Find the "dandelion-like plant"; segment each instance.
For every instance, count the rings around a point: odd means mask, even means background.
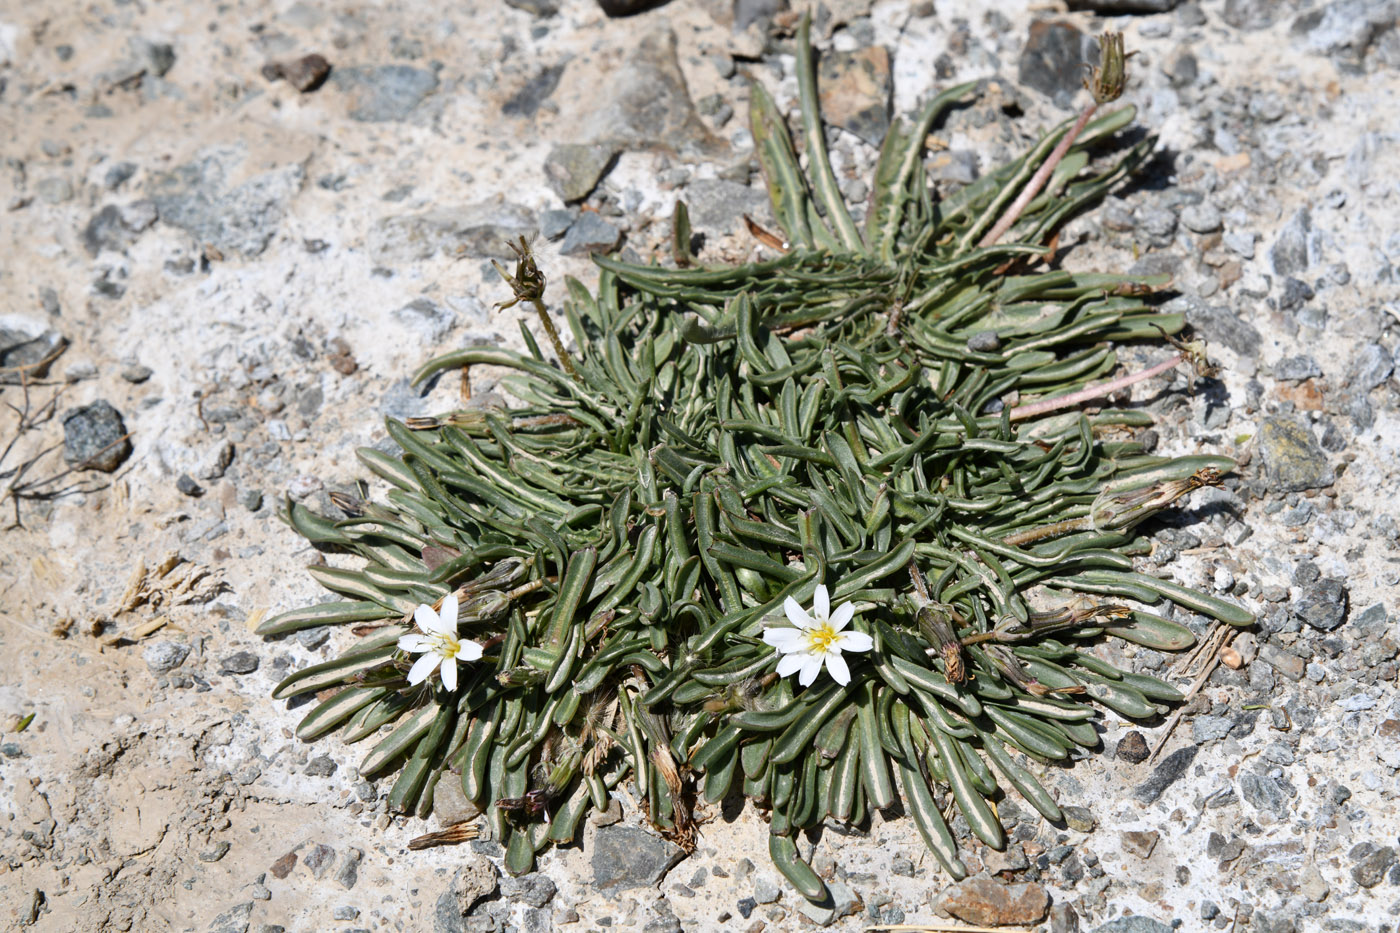
[[[1252,620],[1235,604],[1134,569],[1138,524],[1235,466],[1227,457],[1149,457],[1128,431],[1151,422],[1142,410],[1077,408],[1117,365],[1114,344],[1178,333],[1182,318],[1155,310],[1149,293],[1165,281],[1041,267],[1056,228],[1130,174],[1153,144],[1115,145],[1133,110],[1094,114],[1123,87],[1122,40],[1108,39],[1090,84],[1096,100],[1079,119],[1051,131],[1025,155],[938,201],[920,167],[924,141],[942,113],[974,89],[966,84],[933,96],[913,123],[892,128],[878,159],[871,203],[859,227],[837,192],[818,109],[807,23],[798,37],[804,175],[786,125],[762,87],[753,87],[751,126],[782,232],[777,259],[738,267],[690,268],[689,226],[679,208],[673,267],[602,259],[597,295],[570,279],[561,312],[577,349],[570,355],[551,320],[544,277],[522,241],[511,289],[541,313],[555,360],[523,329],[526,353],[474,347],[428,362],[415,379],[478,365],[505,366],[516,407],[462,411],[387,427],[402,456],[362,448],[359,460],[390,486],[375,502],[341,496],[339,520],[288,504],[287,520],[314,544],[363,557],[362,569],[311,568],[312,575],[345,599],[285,613],[260,626],[267,636],[331,622],[351,625],[360,641],[339,658],[295,672],[276,688],[277,697],[332,690],[297,729],[308,740],[338,728],[346,741],[377,740],[359,768],[367,776],[398,773],[388,799],[395,808],[426,815],[439,780],[455,780],[484,810],[511,872],[528,871],[541,847],[574,839],[584,813],[627,791],[661,834],[693,846],[696,802],[741,793],[768,815],[772,860],[804,896],[821,903],[828,891],[795,848],[798,831],[828,821],[858,824],[901,797],[933,853],[954,878],[966,874],[943,810],[950,799],[978,839],[1000,849],[1006,840],[991,803],[1013,789],[1051,821],[1061,810],[1034,776],[1039,765],[1098,745],[1097,707],[1134,719],[1155,717],[1181,695],[1166,682],[1109,665],[1093,647],[1105,635],[1168,651],[1191,645],[1191,631],[1151,609],[1165,599],[1235,626]]]

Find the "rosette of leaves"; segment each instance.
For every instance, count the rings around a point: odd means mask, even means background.
[[[1047,236],[1133,170],[1152,143],[1114,144],[1133,116],[1126,108],[1079,127],[1041,194],[1024,205],[1005,245],[979,241],[1072,128],[1056,128],[1027,154],[938,202],[920,165],[924,140],[942,112],[973,90],[964,85],[935,96],[912,124],[892,128],[878,161],[871,205],[860,228],[835,190],[817,105],[806,22],[798,38],[804,175],[789,130],[760,86],[753,89],[752,129],[788,250],[771,262],[695,270],[603,260],[596,295],[571,279],[562,311],[577,349],[567,354],[546,310],[544,280],[523,243],[512,287],[538,309],[558,359],[552,362],[524,327],[525,353],[476,347],[434,359],[415,375],[418,382],[460,367],[498,365],[516,405],[387,426],[402,456],[362,448],[359,459],[391,488],[375,502],[342,497],[340,520],[288,505],[287,520],[316,545],[359,555],[361,569],[312,568],[318,580],[345,599],[279,615],[259,627],[265,635],[330,623],[352,624],[362,640],[339,658],[290,675],[274,696],[323,695],[297,731],[306,739],[340,728],[346,741],[375,739],[361,773],[398,773],[390,803],[426,815],[439,780],[456,780],[487,813],[511,871],[527,871],[541,846],[574,839],[581,817],[624,781],[658,830],[688,846],[695,836],[691,802],[741,792],[769,813],[771,857],[802,894],[820,903],[828,892],[795,850],[796,832],[828,819],[856,823],[901,797],[936,857],[955,878],[965,874],[941,801],[950,797],[980,840],[1000,848],[1006,837],[989,803],[1011,788],[1052,821],[1060,810],[1033,775],[1035,765],[1095,746],[1098,705],[1130,718],[1154,718],[1180,695],[1168,683],[1111,666],[1090,649],[1105,634],[1166,651],[1190,646],[1190,630],[1147,609],[1166,600],[1237,626],[1252,618],[1234,604],[1134,570],[1137,524],[1234,466],[1226,457],[1148,457],[1128,430],[1151,422],[1141,411],[1064,412],[1021,418],[1006,399],[1052,398],[1079,389],[1116,367],[1114,344],[1179,332],[1182,319],[1153,309],[1150,278],[1014,269],[1044,256]],[[773,673],[777,658],[761,637],[789,596],[808,606],[818,583],[859,609],[854,625],[874,637],[874,651],[850,657],[852,681],[799,687]],[[459,594],[461,634],[486,646],[455,692],[407,683],[408,658],[394,647],[419,603],[438,605],[449,591]],[[676,258],[688,265],[689,230],[678,211]]]

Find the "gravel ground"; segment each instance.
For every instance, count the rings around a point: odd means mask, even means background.
[[[1216,378],[1138,384],[1131,398],[1158,415],[1159,451],[1228,453],[1245,463],[1238,477],[1157,526],[1149,567],[1238,599],[1261,619],[1188,705],[1157,758],[1145,761],[1167,724],[1139,730],[1106,716],[1102,752],[1044,775],[1068,817],[1049,826],[1011,797],[1000,808],[1013,841],[1005,854],[965,841],[970,880],[951,886],[900,813],[856,829],[831,827],[799,843],[837,895],[835,911],[813,911],[768,867],[764,825],[750,809],[709,812],[692,857],[647,833],[630,797],[524,879],[502,878],[494,842],[411,852],[407,840],[436,826],[388,813],[384,787],[358,778],[359,749],[292,738],[302,711],[267,696],[285,673],[326,656],[347,633],[312,630],[266,644],[249,632],[263,616],[320,598],[300,567],[318,559],[274,515],[284,495],[321,508],[359,477],[352,449],[384,441],[383,420],[449,408],[455,385],[416,394],[404,377],[427,356],[471,343],[519,344],[518,312],[491,309],[506,293],[489,264],[510,236],[534,236],[550,279],[593,278],[587,253],[614,248],[645,259],[662,247],[674,199],[686,198],[708,263],[753,255],[740,215],[768,216],[746,125],[749,80],[761,80],[790,111],[796,96],[789,11],[781,0],[681,0],[617,20],[585,0],[321,5],[283,0],[61,3],[0,4],[0,397],[5,403],[0,478],[51,447],[27,472],[7,476],[0,550],[0,649],[12,660],[0,685],[0,922],[50,931],[505,930],[778,930],[947,921],[1141,933],[1166,930],[1383,931],[1400,925],[1400,699],[1397,695],[1397,395],[1400,40],[1395,0],[1094,0],[1055,4],[831,0],[818,8],[835,166],[848,199],[861,203],[879,133],[934,85],[986,78],[983,95],[938,127],[930,163],[948,189],[968,182],[1072,112],[1086,37],[1121,28],[1134,57],[1128,96],[1161,143],[1149,171],[1060,234],[1066,266],[1171,272],[1175,298],[1220,367]],[[1163,673],[1175,659],[1121,648],[1124,663]],[[466,802],[439,793],[437,822],[461,818]],[[1132,368],[1162,358],[1147,346],[1122,354]]]

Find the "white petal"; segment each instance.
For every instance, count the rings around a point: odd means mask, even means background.
[[[444,659],[442,663],[441,674],[442,682],[445,688],[450,691],[455,691],[457,686],[457,664],[455,658],[448,657]]]
[[[851,677],[848,665],[837,649],[826,653],[825,660],[827,669],[834,680],[842,686],[849,684]]]
[[[804,665],[806,657],[800,654],[785,654],[779,659],[776,670],[777,674],[781,677],[789,676],[801,669]]]
[[[466,661],[475,661],[480,659],[483,654],[483,646],[475,641],[464,639],[460,643],[460,647],[458,657]]]
[[[456,635],[458,623],[458,601],[455,591],[444,597],[439,615],[440,622],[444,627],[443,631]]]
[[[789,653],[802,650],[806,643],[806,637],[801,630],[790,628],[771,628],[764,631],[763,638],[764,642],[784,653]]]
[[[814,595],[814,605],[812,614],[815,619],[822,620],[828,619],[830,611],[829,595],[825,584],[820,584],[815,588]]]
[[[397,646],[400,650],[417,653],[431,650],[435,642],[431,636],[416,633],[412,633],[401,636],[398,641]]]
[[[414,618],[420,630],[430,634],[438,632],[438,617],[430,605],[421,604],[414,610]]]
[[[829,623],[834,630],[839,632],[846,627],[855,615],[855,607],[853,603],[848,602],[837,608],[835,612],[829,619]]]
[[[417,685],[426,680],[442,659],[439,655],[430,652],[422,656],[415,662],[410,670],[408,678],[411,685]]]
[[[802,657],[801,672],[799,676],[799,683],[805,687],[810,686],[821,671],[823,659],[823,655],[807,655]]]
[[[862,652],[871,650],[873,646],[873,640],[871,636],[865,633],[857,631],[842,632],[833,645],[839,650],[843,651]]]
[[[801,607],[793,597],[789,596],[784,600],[784,611],[790,623],[800,629],[807,629],[813,626],[814,622],[810,615]]]

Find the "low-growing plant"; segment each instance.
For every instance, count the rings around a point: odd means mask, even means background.
[[[1144,720],[1181,696],[1166,682],[1110,665],[1089,648],[1104,635],[1167,651],[1191,645],[1190,630],[1144,608],[1166,600],[1234,625],[1252,621],[1238,606],[1134,569],[1138,523],[1234,467],[1228,457],[1149,457],[1128,431],[1152,422],[1140,409],[1064,410],[1118,365],[1114,345],[1179,333],[1184,321],[1148,300],[1159,279],[1035,268],[1053,231],[1129,175],[1153,145],[1143,138],[1097,168],[1090,156],[1133,121],[1131,107],[1090,118],[1122,89],[1122,40],[1106,40],[1087,115],[1050,132],[1025,155],[938,201],[921,167],[925,138],[943,113],[974,90],[965,84],[933,97],[913,123],[892,128],[880,154],[863,228],[838,195],[818,110],[807,23],[798,40],[804,175],[786,125],[761,85],[752,88],[752,132],[785,240],[776,259],[733,268],[674,268],[601,258],[597,295],[570,279],[562,312],[576,349],[567,351],[545,305],[545,279],[522,240],[511,284],[515,298],[538,308],[555,360],[522,328],[527,353],[474,347],[431,360],[414,382],[466,366],[504,366],[515,405],[387,424],[402,456],[361,448],[360,462],[390,485],[378,501],[339,496],[340,520],[289,503],[285,517],[312,543],[363,557],[361,569],[311,568],[316,580],[345,599],[284,613],[260,625],[267,636],[330,623],[353,625],[360,641],[336,659],[293,673],[274,690],[277,698],[331,690],[296,730],[306,740],[340,729],[345,741],[377,740],[359,767],[366,777],[396,773],[390,805],[426,816],[440,780],[455,780],[484,811],[511,872],[528,871],[542,847],[575,839],[582,817],[625,781],[656,830],[690,848],[697,832],[694,803],[741,793],[768,814],[772,861],[804,896],[820,903],[829,892],[796,850],[797,832],[828,820],[855,823],[901,799],[933,853],[954,878],[966,874],[943,811],[949,797],[977,838],[998,849],[1007,841],[991,803],[1011,787],[1050,821],[1062,814],[1033,769],[1098,744],[1096,707]],[[677,211],[675,258],[691,264],[684,206]]]

